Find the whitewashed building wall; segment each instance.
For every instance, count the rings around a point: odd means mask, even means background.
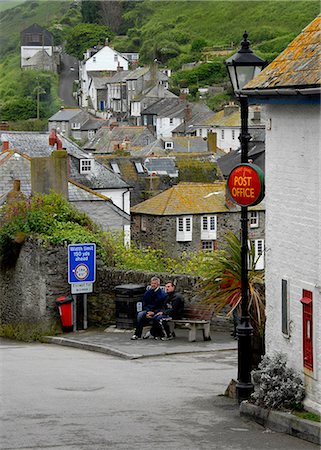
[[[264,105],[266,120],[268,125],[266,133],[266,299],[267,306],[266,345],[267,354],[278,350],[286,353],[290,365],[301,373],[305,381],[307,392],[306,405],[321,411],[321,188],[320,105]],[[303,306],[301,302],[303,288],[311,291],[313,296],[313,372],[303,367],[303,328],[302,324]],[[288,335],[282,334],[282,295],[281,288],[282,278],[288,281],[288,319],[289,331]]]

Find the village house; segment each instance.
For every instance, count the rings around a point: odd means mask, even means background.
[[[157,138],[172,137],[174,130],[181,125],[190,122],[195,115],[201,112],[207,112],[212,114],[212,112],[207,106],[202,103],[194,103],[192,104],[188,102],[183,98],[163,98],[154,103],[141,112],[143,124],[151,129]]]
[[[224,182],[206,183],[188,183],[182,182],[159,194],[131,208],[132,224],[132,237],[137,243],[154,248],[162,248],[170,257],[178,257],[185,253],[202,250],[211,251],[222,247],[225,235],[229,230],[239,235],[240,225],[240,209],[229,200],[226,195],[226,186]],[[253,242],[255,248],[258,270],[264,268],[264,232],[265,226],[264,222],[265,210],[264,205],[260,203],[249,210],[249,237]]]
[[[60,54],[58,50],[54,45],[53,35],[47,30],[37,24],[34,24],[23,30],[20,35],[21,66],[22,69],[26,69],[43,70],[56,72],[59,70],[60,62]]]
[[[65,136],[67,137],[71,137],[79,141],[85,142],[93,138],[98,130],[103,126],[107,124],[105,120],[93,117],[86,111],[79,108],[67,108],[61,107],[61,109],[48,119],[48,130],[55,129]]]
[[[111,154],[118,151],[124,151],[129,154],[133,151],[139,151],[145,146],[155,141],[155,137],[147,127],[125,126],[112,126],[108,127],[102,127],[93,138],[93,139],[84,145],[84,150],[92,152],[96,155],[102,155]]]
[[[69,201],[73,202],[77,208],[87,212],[93,220],[102,225],[104,229],[117,229],[124,232],[128,238],[130,234],[130,186],[111,170],[96,161],[67,138],[61,136],[61,145],[68,153],[67,167],[68,195]],[[2,149],[0,166],[3,173],[0,195],[6,195],[12,188],[14,180],[20,180],[21,190],[25,195],[30,195],[32,187],[31,182],[30,165],[33,159],[41,157],[47,158],[51,156],[53,148],[49,141],[49,133],[21,132],[1,132]],[[38,176],[42,176],[41,171]]]
[[[93,94],[94,90],[91,90],[94,78],[105,77],[105,80],[100,80],[99,86],[106,81],[121,68],[124,70],[128,70],[129,66],[129,61],[119,53],[106,44],[105,46],[98,46],[94,48],[88,49],[84,55],[84,59],[79,64],[79,83],[78,102],[80,107],[89,107],[94,109],[95,104],[97,107],[97,102],[94,97],[98,97],[97,93]],[[96,88],[98,88],[98,83],[96,80]],[[99,108],[102,106],[100,103]]]
[[[320,95],[321,91],[320,68],[321,46],[320,36],[321,14],[303,30],[276,59],[242,90],[252,104],[261,104],[266,123],[266,241],[267,246],[265,275],[266,279],[266,351],[268,355],[281,351],[287,355],[288,365],[299,372],[304,380],[306,391],[305,405],[321,413],[321,245],[321,176],[320,127]]]

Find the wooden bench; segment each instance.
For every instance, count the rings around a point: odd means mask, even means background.
[[[175,335],[174,332],[175,325],[185,325],[189,329],[188,340],[190,342],[196,342],[196,330],[201,329],[203,333],[203,338],[205,342],[211,340],[210,331],[210,326],[211,320],[213,316],[213,311],[209,307],[205,305],[196,304],[192,304],[184,307],[184,317],[181,319],[173,319],[169,321],[169,325],[171,333]]]

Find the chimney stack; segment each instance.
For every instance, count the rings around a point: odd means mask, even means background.
[[[2,150],[5,151],[9,150],[9,141],[3,141],[2,144]]]

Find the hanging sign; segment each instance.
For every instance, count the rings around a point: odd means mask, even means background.
[[[265,188],[264,185],[264,173],[259,167],[253,164],[240,164],[233,169],[230,174],[227,181],[227,188],[232,201],[241,206],[252,206],[258,204],[263,200]]]

